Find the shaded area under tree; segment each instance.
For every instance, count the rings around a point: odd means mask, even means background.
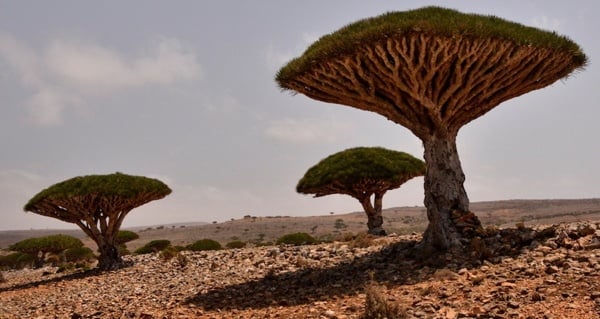
[[[296,271],[277,274],[269,274],[261,279],[210,290],[190,298],[185,302],[208,310],[257,309],[275,306],[290,306],[306,304],[322,300],[328,300],[362,293],[366,284],[372,280],[389,285],[400,285],[415,284],[429,279],[437,269],[448,268],[474,268],[480,266],[482,260],[518,255],[523,247],[530,245],[534,240],[539,242],[556,235],[556,227],[552,226],[541,230],[534,230],[530,228],[521,228],[490,231],[486,237],[480,239],[477,244],[459,255],[455,253],[444,253],[424,255],[421,249],[416,248],[417,240],[404,240],[385,247],[379,251],[351,260],[346,261],[332,267],[320,269],[307,268]],[[430,272],[423,274],[419,273],[425,267],[429,267]]]

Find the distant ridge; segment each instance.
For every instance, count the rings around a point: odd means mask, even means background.
[[[170,239],[174,245],[184,245],[199,239],[211,238],[224,244],[233,240],[269,243],[284,234],[296,232],[306,232],[316,237],[330,238],[347,233],[366,232],[366,218],[361,210],[345,214],[323,215],[306,217],[280,216],[254,216],[218,223],[195,222],[162,224],[147,226],[124,227],[139,233],[140,239],[127,244],[132,250],[153,239]],[[470,209],[477,214],[484,225],[492,225],[500,227],[514,227],[516,223],[522,222],[528,225],[539,224],[556,224],[562,222],[591,221],[600,221],[600,198],[588,199],[517,199],[475,202],[470,203]],[[400,234],[423,231],[427,225],[426,209],[422,206],[411,206],[409,207],[395,207],[384,209],[384,228],[390,233],[396,232]],[[0,248],[4,248],[23,239],[60,233],[82,238],[88,246],[95,248],[94,243],[81,231],[77,229],[35,229],[33,230],[18,230],[0,231]]]

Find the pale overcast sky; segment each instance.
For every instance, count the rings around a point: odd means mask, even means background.
[[[326,156],[353,146],[378,146],[405,151],[422,158],[422,143],[406,129],[378,115],[340,105],[328,104],[280,91],[273,79],[278,69],[321,36],[357,20],[392,11],[403,11],[433,4],[469,12],[496,15],[509,20],[554,31],[567,36],[581,45],[591,62],[586,70],[544,89],[511,100],[464,127],[458,135],[459,152],[467,179],[465,185],[471,201],[510,199],[581,198],[600,197],[599,91],[600,72],[595,63],[600,54],[598,1],[366,1],[362,0],[178,1],[0,1],[0,150],[0,229],[67,228],[67,223],[21,211],[24,204],[41,189],[74,176],[120,172],[159,178],[174,190],[170,196],[133,210],[125,221],[125,227],[195,221],[223,221],[248,215],[284,215],[299,216],[360,211],[359,201],[347,196],[336,195],[316,199],[295,193],[295,185],[308,168]],[[384,207],[423,205],[423,178],[417,178],[384,196]]]

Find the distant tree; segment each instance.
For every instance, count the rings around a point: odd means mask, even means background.
[[[25,239],[14,244],[9,247],[10,250],[28,254],[34,257],[35,263],[34,262],[35,267],[42,267],[48,254],[54,254],[58,255],[67,249],[84,247],[80,239],[71,236],[60,234],[56,235],[53,235],[41,237]]]
[[[398,188],[407,181],[418,176],[422,176],[425,172],[425,164],[420,160],[406,153],[394,151],[379,147],[357,147],[333,154],[322,160],[317,164],[309,169],[299,182],[296,189],[299,193],[312,194],[317,197],[335,194],[345,194],[356,198],[361,204],[368,218],[368,232],[375,235],[384,235],[382,211],[382,200],[385,193],[390,190]]]
[[[531,91],[543,88],[587,65],[587,57],[578,45],[566,37],[491,16],[461,13],[454,10],[436,7],[426,7],[404,12],[391,12],[376,17],[358,21],[322,37],[308,48],[303,55],[291,61],[278,72],[276,79],[280,87],[324,102],[340,104],[377,113],[405,127],[422,140],[427,167],[424,186],[429,225],[423,236],[423,247],[442,250],[452,247],[460,248],[481,226],[478,218],[469,211],[469,202],[464,186],[465,178],[457,152],[456,139],[460,128],[491,110],[503,102]]]
[[[117,235],[125,216],[133,209],[148,202],[162,198],[171,193],[170,188],[159,180],[144,177],[116,173],[105,175],[93,175],[76,177],[53,185],[37,194],[25,205],[24,210],[78,225],[86,234],[96,242],[100,254],[98,266],[101,270],[106,270],[118,268],[122,261],[118,248]]]

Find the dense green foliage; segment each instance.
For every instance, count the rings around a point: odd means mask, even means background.
[[[126,243],[134,240],[139,239],[139,235],[136,233],[132,231],[123,230],[119,230],[116,237],[116,242],[119,253],[120,256],[129,255],[130,253],[126,245]]]
[[[568,38],[549,31],[542,30],[492,16],[462,13],[455,10],[431,6],[413,10],[401,12],[389,12],[376,17],[364,19],[350,24],[333,33],[323,36],[306,50],[303,55],[291,61],[277,73],[276,80],[280,83],[285,82],[311,68],[316,64],[333,57],[343,56],[356,51],[358,43],[364,44],[384,41],[391,37],[398,37],[415,32],[419,32],[453,38],[460,37],[483,38],[490,38],[510,41],[518,45],[548,48],[570,52],[573,57],[575,64],[583,66],[587,63],[587,58],[579,46]]]
[[[297,191],[301,193],[313,193],[318,189],[330,184],[335,183],[343,185],[349,185],[361,182],[366,179],[370,180],[385,181],[393,183],[399,180],[403,182],[407,180],[407,176],[413,177],[423,175],[425,171],[425,163],[407,153],[385,149],[380,147],[357,147],[333,154],[322,160],[308,170],[297,186]]]
[[[24,207],[24,211],[33,211],[36,204],[43,200],[64,199],[92,194],[99,196],[106,197],[134,198],[142,194],[159,194],[163,197],[171,193],[171,189],[159,180],[140,176],[129,175],[117,172],[117,173],[105,175],[98,175],[78,176],[50,186],[33,197]]]
[[[276,242],[279,245],[283,244],[299,246],[300,245],[314,244],[318,242],[315,238],[308,234],[303,232],[297,232],[299,233],[286,234],[279,238]]]
[[[136,233],[132,231],[124,230],[119,230],[116,237],[116,243],[119,244],[124,244],[131,241],[138,239],[139,239],[139,235]]]
[[[203,239],[195,242],[187,246],[186,247],[187,250],[196,251],[217,250],[223,249],[220,243],[214,240],[210,239]]]
[[[71,236],[60,234],[26,239],[18,242],[10,246],[9,249],[11,250],[30,255],[35,260],[34,265],[36,267],[40,267],[44,264],[47,254],[53,254],[54,256],[51,261],[54,263],[58,263],[60,258],[57,256],[66,249],[83,247],[83,243],[77,238]]]
[[[127,250],[123,244],[137,235],[125,233],[122,238],[117,238],[119,230],[126,215],[135,208],[151,201],[160,199],[171,193],[171,189],[159,180],[140,176],[118,173],[103,175],[92,175],[75,177],[53,185],[38,193],[24,206],[24,210],[76,224],[91,238],[96,242],[99,251],[98,268],[102,270],[110,270],[119,268],[122,264],[122,259],[119,251],[126,254]]]
[[[171,242],[168,240],[163,240],[153,240],[149,242],[143,246],[133,251],[137,254],[147,254],[161,251],[165,249],[171,245]]]
[[[89,262],[96,258],[91,248],[85,247],[80,247],[78,248],[72,248],[68,249],[63,252],[64,260],[67,262]]]
[[[232,249],[238,249],[246,247],[246,242],[244,242],[239,240],[235,240],[235,241],[228,242],[226,245],[227,248]]]
[[[77,238],[71,236],[60,234],[42,237],[25,239],[14,244],[9,247],[10,250],[36,255],[39,253],[53,253],[57,254],[67,249],[83,247],[83,243]]]
[[[30,254],[19,252],[15,252],[4,256],[0,256],[0,269],[22,269],[26,267],[32,267],[35,261],[35,257]]]

